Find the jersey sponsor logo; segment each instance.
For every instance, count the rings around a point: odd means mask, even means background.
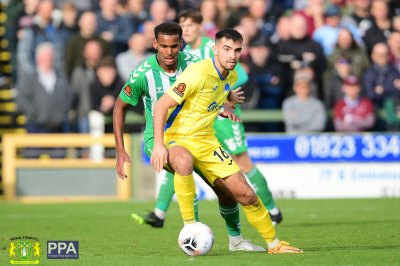
[[[229,83],[226,83],[225,86],[224,91],[225,89],[225,93],[226,92],[230,90],[230,86]]]
[[[186,84],[184,83],[179,83],[181,84],[177,84],[179,85],[173,89],[174,92],[181,97],[182,97],[186,88]]]
[[[210,112],[213,112],[218,110],[222,108],[224,105],[218,105],[215,101],[209,105],[207,109],[209,113]]]
[[[126,95],[130,97],[132,96],[132,90],[130,86],[128,85],[126,86],[125,86],[123,90]]]

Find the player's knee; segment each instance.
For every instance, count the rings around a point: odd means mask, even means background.
[[[244,206],[247,206],[252,205],[256,203],[258,199],[257,200],[257,195],[255,194],[253,190],[249,189],[249,190],[244,191],[240,197],[240,198],[237,199],[240,204]]]
[[[170,160],[170,162],[172,166],[175,171],[176,172],[182,175],[190,175],[193,171],[193,163],[194,163],[192,155],[189,153],[183,153],[178,156]]]

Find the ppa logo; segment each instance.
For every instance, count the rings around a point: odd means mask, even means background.
[[[47,241],[47,259],[78,259],[79,257],[79,242],[77,241]]]

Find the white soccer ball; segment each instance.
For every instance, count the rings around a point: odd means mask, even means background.
[[[196,223],[189,224],[183,227],[179,235],[178,239],[178,243],[180,247],[187,255],[192,256],[198,256],[207,254],[212,248],[214,241],[214,237],[211,229],[206,225],[197,221]]]

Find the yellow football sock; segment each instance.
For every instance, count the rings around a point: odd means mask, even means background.
[[[195,185],[193,175],[191,174],[187,176],[183,176],[175,173],[174,178],[174,184],[175,192],[179,205],[181,214],[184,224],[187,224],[195,222],[194,204],[195,192]]]
[[[257,197],[257,203],[247,206],[243,206],[244,211],[247,218],[250,224],[257,230],[267,243],[272,242],[276,239],[276,233],[273,225],[267,210],[263,204],[259,197]]]

